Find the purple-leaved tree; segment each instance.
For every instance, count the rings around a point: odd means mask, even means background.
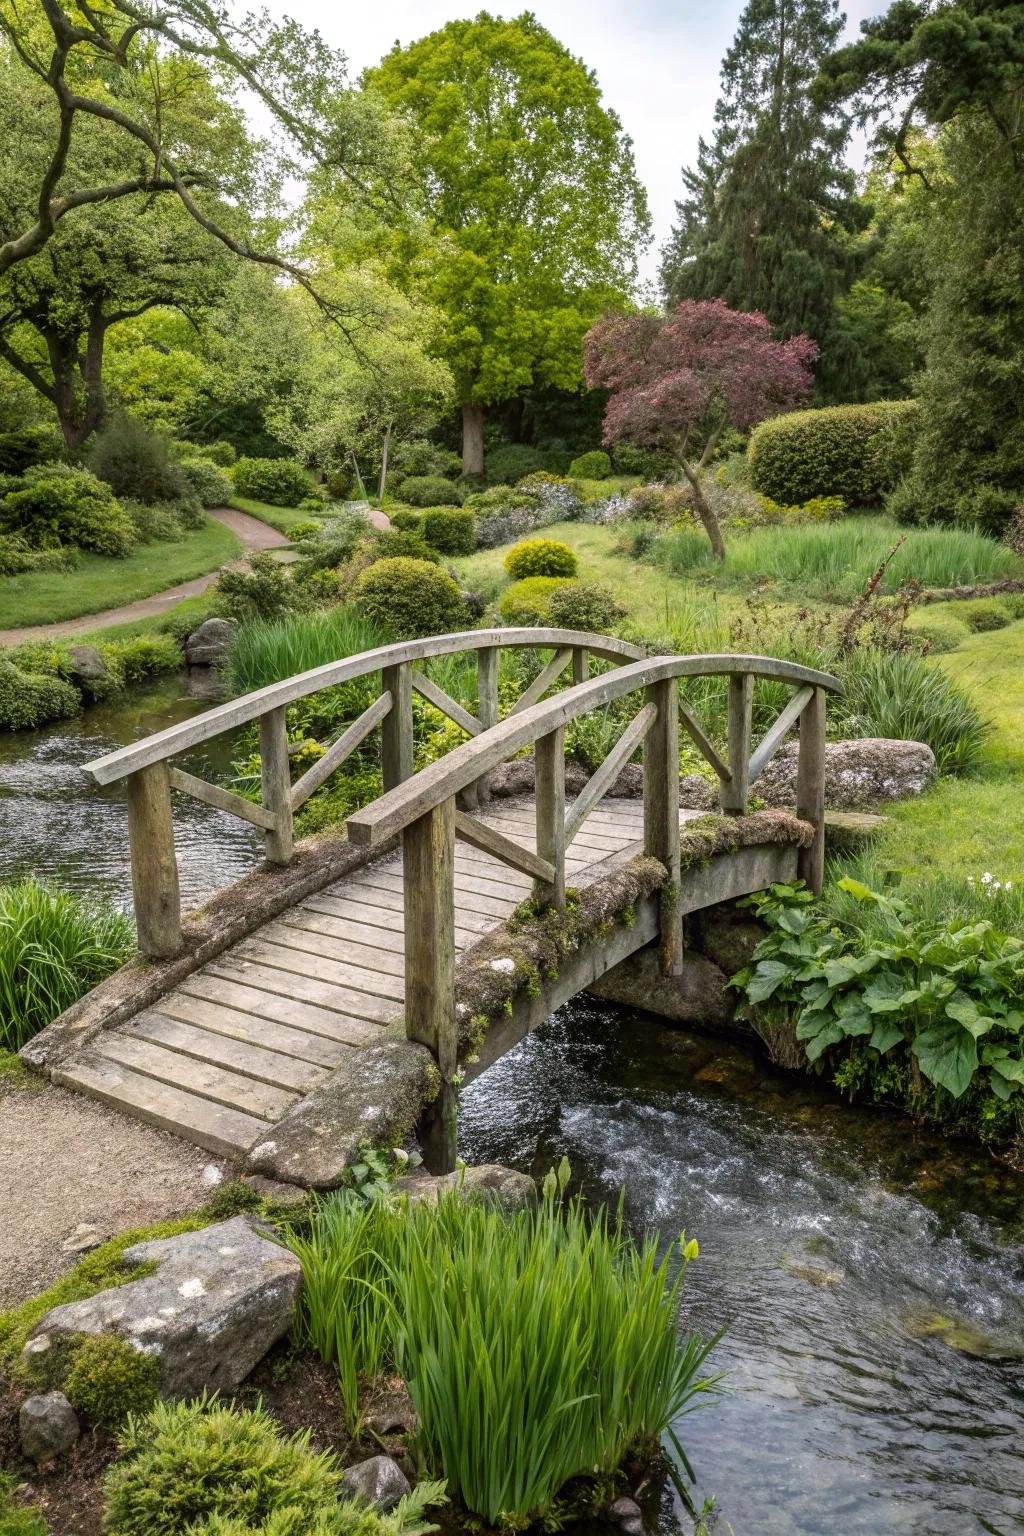
[[[647,312],[606,316],[591,328],[585,339],[585,374],[588,387],[604,386],[610,393],[604,419],[604,440],[608,445],[624,440],[672,452],[692,489],[697,510],[717,558],[725,558],[725,548],[719,521],[703,490],[703,476],[725,429],[731,426],[746,431],[767,417],[793,409],[809,396],[817,345],[805,335],[781,342],[774,339],[769,321],[759,312],[740,313],[719,300],[683,302],[666,317]]]

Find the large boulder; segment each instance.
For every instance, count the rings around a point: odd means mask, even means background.
[[[89,697],[104,695],[109,692],[113,681],[107,662],[96,647],[86,644],[77,644],[69,647],[67,652],[68,658],[70,680]]]
[[[233,619],[212,617],[206,620],[187,637],[185,648],[186,660],[189,666],[215,666],[220,665],[232,643],[237,627]]]
[[[42,1467],[68,1452],[80,1437],[80,1427],[76,1413],[65,1395],[57,1390],[31,1396],[22,1404],[19,1414],[19,1432],[22,1451],[27,1458]]]
[[[534,1180],[528,1175],[501,1165],[484,1164],[462,1169],[444,1175],[432,1175],[421,1169],[396,1180],[396,1190],[408,1196],[411,1201],[435,1205],[443,1192],[455,1188],[467,1199],[489,1199],[507,1212],[524,1209],[536,1201],[537,1192]]]
[[[827,807],[845,810],[863,810],[879,804],[921,794],[937,777],[937,763],[932,751],[925,743],[896,739],[864,738],[827,743],[825,750],[825,802]],[[791,806],[795,803],[798,743],[785,744],[750,789],[770,806]]]
[[[51,1310],[36,1327],[25,1344],[24,1359],[30,1366],[65,1339],[77,1335],[113,1335],[160,1361],[162,1395],[180,1397],[233,1390],[290,1328],[301,1289],[301,1267],[293,1254],[270,1239],[249,1217],[242,1216],[195,1231],[135,1245],[124,1251],[125,1266],[156,1265],[154,1272],[127,1284]]]
[[[600,998],[647,1011],[673,1022],[699,1025],[712,1029],[729,1029],[734,1013],[734,995],[725,989],[727,978],[723,970],[702,954],[689,949],[684,953],[681,974],[671,977],[662,976],[658,946],[654,944],[646,947],[613,968],[587,989]]]

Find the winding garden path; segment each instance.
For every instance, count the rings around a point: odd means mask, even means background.
[[[233,561],[202,576],[119,607],[51,624],[0,630],[0,645],[11,645],[44,638],[66,638],[83,633],[162,615],[183,599],[200,595],[214,585],[222,569],[233,568],[245,562]],[[209,515],[239,537],[246,555],[286,545],[290,542],[285,534],[247,513],[228,507],[209,509]]]

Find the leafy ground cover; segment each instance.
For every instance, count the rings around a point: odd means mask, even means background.
[[[12,627],[52,623],[94,613],[144,598],[176,585],[201,577],[239,556],[242,547],[237,535],[207,516],[201,529],[177,539],[136,545],[124,558],[111,558],[83,552],[74,568],[67,571],[41,571],[2,579],[3,622]]]

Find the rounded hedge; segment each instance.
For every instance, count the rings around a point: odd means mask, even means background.
[[[296,507],[311,493],[313,486],[312,478],[306,469],[296,461],[287,459],[267,459],[243,457],[237,460],[232,472],[235,491],[241,496],[276,506]]]
[[[550,622],[558,627],[594,633],[607,632],[626,612],[609,590],[597,584],[568,580],[561,583],[551,592],[547,607]]]
[[[376,562],[364,571],[357,580],[354,598],[356,609],[367,618],[377,623],[397,640],[426,637],[464,628],[466,621],[466,609],[457,583],[438,566],[424,560],[405,557],[397,557]]]
[[[747,455],[754,489],[784,505],[800,504],[817,497],[840,496],[853,506],[877,505],[908,469],[919,408],[916,400],[830,407],[793,412],[764,421],[751,434]]]
[[[407,508],[400,508],[389,514],[391,525],[399,531],[414,533],[422,533],[422,514]]]
[[[550,617],[550,602],[556,592],[573,584],[570,578],[547,576],[532,576],[515,582],[503,592],[499,601],[499,613],[504,623],[511,626],[546,624]]]
[[[232,493],[232,484],[230,479],[221,468],[205,457],[182,460],[181,468],[189,488],[198,498],[204,508],[224,506],[229,500]]]
[[[412,506],[421,508],[446,506],[451,507],[460,505],[463,498],[462,492],[456,484],[442,477],[433,475],[409,476],[401,482],[399,492],[402,500]]]
[[[570,478],[600,480],[609,478],[612,473],[612,463],[610,455],[602,450],[593,450],[578,457],[570,463],[568,473]]]
[[[490,451],[486,459],[486,479],[490,485],[511,485],[530,474],[546,468],[546,456],[542,451],[532,446],[517,444],[507,444]]]
[[[575,553],[568,545],[555,540],[539,538],[520,541],[511,548],[505,558],[504,565],[509,574],[518,580],[532,576],[569,577],[576,575],[577,561]]]
[[[427,544],[441,553],[452,556],[472,553],[476,546],[475,517],[471,509],[435,507],[425,510],[422,516],[422,535]]]
[[[0,729],[15,731],[35,728],[52,721],[69,718],[77,713],[81,706],[80,696],[73,686],[59,677],[25,672],[0,655]]]
[[[116,557],[126,556],[136,542],[136,529],[131,515],[116,499],[109,485],[87,470],[53,463],[29,469],[13,489],[0,500],[0,532],[21,535],[32,548],[49,549],[72,545],[101,554]]]

